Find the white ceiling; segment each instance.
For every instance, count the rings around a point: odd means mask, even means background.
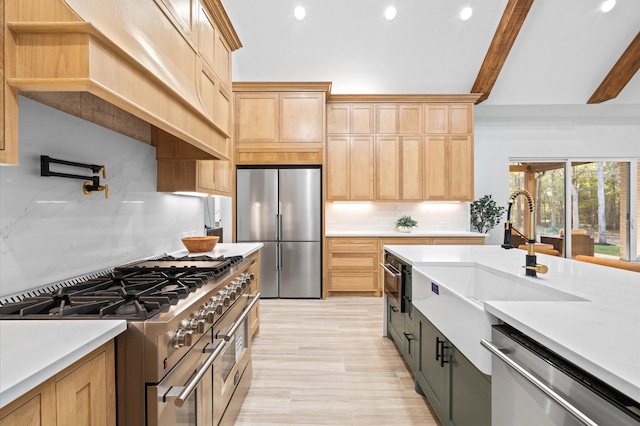
[[[222,0],[243,45],[233,56],[233,81],[332,81],[332,93],[425,94],[470,92],[508,0]],[[489,98],[482,105],[584,105],[640,29],[640,0],[618,0],[615,8],[605,15],[598,10],[602,0],[535,0]],[[640,71],[631,80],[618,97],[604,104],[637,104],[640,112]],[[458,18],[459,11],[468,4],[474,8],[473,17],[465,23]],[[397,19],[388,23],[384,18],[384,9],[390,5],[397,7]],[[297,5],[303,5],[308,13],[304,21],[296,21],[292,12]]]

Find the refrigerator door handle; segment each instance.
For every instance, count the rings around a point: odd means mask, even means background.
[[[276,268],[277,270],[281,269],[281,244],[278,243],[276,247]]]
[[[282,216],[283,215],[279,214],[277,216],[277,237],[278,241],[282,240]]]

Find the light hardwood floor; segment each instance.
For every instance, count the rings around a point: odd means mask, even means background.
[[[413,379],[392,341],[382,336],[382,297],[332,297],[325,300],[291,300],[283,299],[261,300],[260,305],[260,333],[253,341],[253,380],[235,425],[283,425],[288,424],[311,425],[439,425],[425,398],[415,392]]]

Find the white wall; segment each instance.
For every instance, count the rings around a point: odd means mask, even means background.
[[[485,107],[481,105],[476,107],[475,130],[475,199],[489,193],[496,201],[506,207],[509,196],[509,163],[510,159],[603,159],[626,159],[638,161],[640,157],[640,123],[637,117],[638,106],[622,107],[615,109],[594,106],[530,108],[524,107]],[[488,234],[487,244],[500,244],[502,239],[502,227],[498,226]]]
[[[19,145],[19,165],[0,167],[0,296],[12,294],[146,257],[183,249],[180,239],[184,234],[203,235],[203,201],[198,198],[156,192],[156,171],[155,148],[25,98],[20,98]],[[109,200],[105,199],[103,191],[87,195],[82,192],[82,180],[40,176],[40,155],[76,162],[106,165]],[[89,169],[53,165],[50,170],[87,176],[92,175]]]

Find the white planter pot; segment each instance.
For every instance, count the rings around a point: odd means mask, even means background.
[[[397,227],[398,231],[406,233],[410,233],[412,230],[412,228],[411,227],[399,226]]]

